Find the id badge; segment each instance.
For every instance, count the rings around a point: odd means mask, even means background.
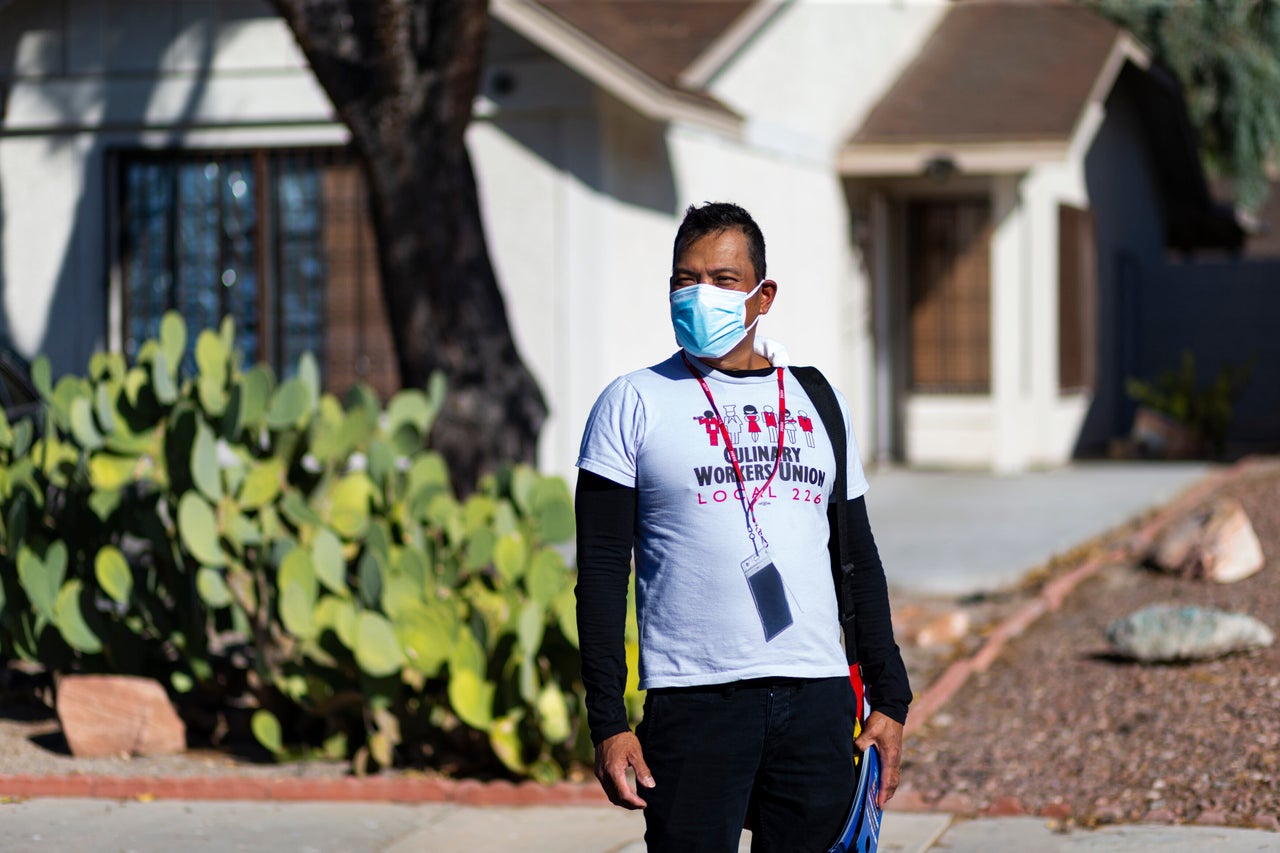
[[[743,561],[742,568],[748,583],[764,632],[766,642],[770,642],[794,623],[781,576],[767,548]]]

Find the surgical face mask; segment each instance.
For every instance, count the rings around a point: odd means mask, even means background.
[[[745,338],[750,328],[758,322],[759,314],[749,327],[745,325],[746,313],[746,301],[757,293],[763,284],[762,279],[752,291],[746,293],[709,284],[690,285],[670,292],[671,316],[677,343],[691,355],[701,358],[720,358],[728,353]]]

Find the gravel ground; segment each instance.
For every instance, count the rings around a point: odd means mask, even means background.
[[[1110,565],[1076,589],[1059,610],[1043,617],[1007,647],[988,670],[975,676],[905,747],[904,790],[916,790],[927,802],[967,803],[976,809],[1017,807],[1079,825],[1136,821],[1217,824],[1280,829],[1280,646],[1212,661],[1172,666],[1140,665],[1110,656],[1104,633],[1109,622],[1153,603],[1191,604],[1245,612],[1280,630],[1280,465],[1269,463],[1253,470],[1218,493],[1240,499],[1254,526],[1269,562],[1258,574],[1234,584],[1220,585],[1176,578],[1136,565]]]

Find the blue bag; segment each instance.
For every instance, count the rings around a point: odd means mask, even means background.
[[[851,805],[849,814],[834,844],[829,848],[828,853],[873,853],[877,850],[882,810],[876,803],[880,788],[881,776],[881,764],[876,747],[872,744],[862,755],[858,785]]]

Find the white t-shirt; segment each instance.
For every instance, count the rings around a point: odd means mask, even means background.
[[[834,454],[814,406],[790,371],[784,369],[786,418],[780,417],[777,375],[733,377],[690,359],[706,380],[738,458],[750,494],[769,478],[781,439],[782,451],[775,475],[753,509],[784,584],[794,623],[768,643],[741,564],[754,553],[733,467],[706,395],[678,352],[664,362],[615,379],[599,397],[588,420],[576,466],[637,490],[636,558],[641,688],[706,685],[767,676],[824,677],[847,675],[827,546],[829,534],[826,510],[835,476]],[[846,430],[848,499],[858,498],[868,487],[850,424],[847,401],[836,391]]]

